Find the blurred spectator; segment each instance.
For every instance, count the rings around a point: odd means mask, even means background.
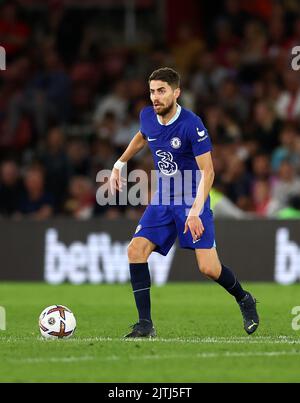
[[[295,46],[299,46],[300,40],[300,21],[299,10],[298,8],[298,13],[297,18],[294,19],[293,25],[293,29],[292,34],[288,39],[286,42],[285,46],[288,50],[289,51]]]
[[[129,143],[133,137],[140,129],[140,122],[139,118],[140,112],[148,103],[142,98],[133,104],[131,112],[128,116],[126,120],[122,122],[122,123],[118,128],[114,137],[113,142],[115,146],[120,147],[126,148]]]
[[[242,95],[241,96],[240,89],[236,81],[228,78],[223,81],[219,88],[219,98],[221,107],[227,112],[236,117],[237,122],[241,123],[245,122],[248,117],[249,107],[248,103]]]
[[[272,168],[274,172],[277,172],[283,160],[289,160],[293,165],[296,170],[299,171],[300,165],[300,137],[299,132],[294,125],[286,125],[280,134],[280,146],[276,148],[272,154]]]
[[[271,178],[271,172],[270,157],[266,154],[261,154],[263,153],[259,154],[258,154],[253,158],[252,163],[252,171],[254,180],[258,179],[261,180],[265,180],[269,181]]]
[[[86,219],[91,218],[94,210],[95,204],[95,192],[92,183],[88,178],[81,176],[75,176],[70,180],[69,191],[69,196],[66,201],[64,207],[64,211],[69,215],[74,218],[81,219]]]
[[[122,122],[125,118],[128,107],[127,90],[128,92],[127,86],[125,81],[121,80],[116,83],[114,87],[113,92],[107,95],[100,100],[97,105],[94,114],[94,122],[97,130],[105,117],[108,113],[116,117],[117,122]]]
[[[191,78],[190,87],[193,91],[197,97],[203,101],[209,101],[212,99],[214,92],[218,90],[219,86],[228,74],[227,70],[223,67],[218,64],[215,57],[214,53],[210,51],[205,51],[200,53],[194,61],[194,66],[195,72]]]
[[[107,111],[103,117],[102,120],[97,123],[97,134],[99,138],[104,139],[108,139],[109,141],[113,141],[117,131],[119,127],[120,122],[118,122],[116,115],[111,111]]]
[[[9,61],[10,61],[20,54],[22,50],[24,50],[28,42],[30,33],[30,29],[26,22],[19,19],[18,14],[19,9],[16,1],[11,0],[9,1],[5,1],[3,5],[0,8],[0,31],[1,45],[5,48],[7,57]]]
[[[100,79],[99,68],[93,63],[85,61],[77,61],[72,68],[70,72],[72,89],[71,94],[71,119],[73,123],[79,126],[87,123],[91,124],[92,115],[92,111],[96,89]]]
[[[65,148],[65,138],[62,129],[58,127],[54,127],[49,130],[45,146],[45,150],[41,153],[39,160],[44,165],[45,170],[47,189],[52,193],[55,198],[55,202],[56,208],[59,208],[65,195],[71,170],[68,157]]]
[[[217,43],[214,51],[218,64],[222,66],[228,66],[227,56],[230,51],[239,46],[240,41],[238,37],[233,34],[232,29],[230,23],[224,19],[219,19],[216,24],[215,28],[216,38]]]
[[[290,161],[286,160],[283,160],[279,168],[277,181],[273,184],[272,197],[279,201],[282,207],[286,205],[289,197],[300,194],[300,177],[297,176],[294,168]]]
[[[190,25],[186,23],[182,23],[178,28],[177,33],[177,39],[172,48],[172,53],[174,58],[174,62],[178,69],[180,73],[184,75],[189,73],[195,59],[204,47],[202,42],[200,38],[195,35],[192,30]]]
[[[269,56],[272,58],[276,57],[279,53],[281,48],[285,45],[285,28],[284,21],[282,16],[278,16],[277,18],[273,18],[270,20],[269,27],[269,32],[268,49],[267,51]]]
[[[90,176],[91,164],[88,144],[83,140],[79,138],[74,138],[69,140],[67,144],[67,151],[66,149],[67,154],[70,176]]]
[[[252,68],[254,64],[261,63],[266,55],[267,45],[267,36],[262,24],[257,20],[249,20],[244,27],[244,34],[242,50],[242,63],[250,68]]]
[[[252,16],[258,17],[259,19],[264,21],[267,22],[270,20],[272,13],[273,10],[275,9],[278,2],[274,2],[273,0],[263,0],[265,1],[257,0],[252,0],[251,2],[245,1],[241,2],[242,4],[242,8]]]
[[[242,5],[240,0],[225,0],[224,9],[221,16],[224,20],[226,20],[231,27],[234,34],[235,35],[239,37],[241,36],[243,32],[242,29],[246,22],[248,21],[250,17],[248,13],[242,8]]]
[[[257,140],[259,144],[262,151],[268,153],[272,152],[279,143],[279,132],[282,125],[281,121],[277,118],[271,105],[264,101],[260,101],[255,104],[254,111],[254,125],[252,137]]]
[[[45,188],[45,179],[43,167],[35,165],[27,169],[24,180],[25,188],[25,192],[21,198],[18,210],[19,215],[22,216],[22,215],[33,218],[37,220],[43,220],[51,217],[54,211],[54,199],[51,193],[47,192]]]
[[[93,149],[92,163],[93,169],[93,178],[95,178],[97,173],[100,169],[112,169],[113,164],[117,161],[117,154],[115,149],[111,141],[107,139],[99,139],[94,142],[92,147]]]
[[[50,44],[58,53],[61,60],[67,65],[69,65],[78,59],[78,51],[82,38],[82,32],[84,24],[82,24],[82,13],[73,13],[71,9],[66,7],[63,0],[49,0],[46,7],[44,9],[47,14],[45,18],[36,18],[35,25],[35,34],[37,43],[40,48],[44,48],[46,44]]]
[[[284,74],[284,83],[285,87],[280,96],[276,104],[276,110],[279,117],[286,120],[290,121],[294,121],[300,117],[300,80],[299,73],[295,71],[291,70],[287,70]]]
[[[247,172],[245,163],[240,159],[236,157],[231,158],[227,161],[228,167],[222,178],[228,196],[240,209],[248,211],[251,207],[251,201],[250,197],[251,191],[251,175]]]
[[[21,196],[23,192],[23,186],[21,180],[19,167],[14,160],[7,160],[2,163],[0,169],[0,215],[7,217],[12,217],[17,210],[19,205]]]
[[[262,179],[258,179],[255,184],[253,191],[253,204],[254,212],[259,216],[267,217],[273,215],[279,207],[279,204],[277,200],[272,198],[272,193],[270,181]]]
[[[11,101],[9,121],[10,121],[10,130],[14,133],[18,126],[21,118],[25,115],[29,115],[34,124],[34,128],[39,138],[43,138],[51,121],[60,124],[68,121],[70,114],[70,80],[65,72],[57,53],[53,50],[49,49],[45,51],[43,62],[44,62],[43,69],[34,75],[26,87],[23,92],[19,92],[13,97]]]

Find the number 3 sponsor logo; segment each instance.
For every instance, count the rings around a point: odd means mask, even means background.
[[[173,159],[173,155],[169,152],[158,150],[157,152],[156,150],[156,155],[161,158],[158,162],[158,166],[161,172],[165,175],[170,176],[168,175],[173,175],[177,172],[178,168],[177,164]]]

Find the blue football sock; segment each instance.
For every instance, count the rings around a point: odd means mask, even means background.
[[[150,292],[151,282],[149,269],[147,261],[146,263],[129,263],[130,269],[131,282],[134,294],[136,304],[139,316],[139,320],[147,320],[151,321],[151,309]]]
[[[237,302],[241,301],[247,294],[243,289],[241,285],[231,270],[223,265],[222,264],[222,268],[220,276],[216,281],[216,282],[226,289],[229,293],[235,297]]]

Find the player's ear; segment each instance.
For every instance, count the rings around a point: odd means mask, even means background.
[[[181,90],[180,92],[180,88],[176,88],[174,92],[174,94],[176,98],[176,99],[180,96]]]

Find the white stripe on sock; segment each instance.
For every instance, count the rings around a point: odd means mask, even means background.
[[[134,293],[146,290],[150,289],[150,287],[146,288],[132,291],[134,292]]]

